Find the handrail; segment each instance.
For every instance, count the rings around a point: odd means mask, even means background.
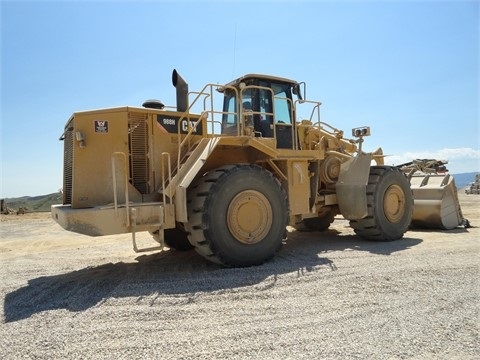
[[[236,130],[237,136],[243,134],[244,128],[244,112],[242,106],[242,95],[245,91],[253,89],[264,90],[270,92],[272,100],[276,98],[285,99],[282,97],[276,97],[272,88],[254,85],[248,85],[240,89],[230,85],[206,84],[200,91],[189,92],[189,95],[195,95],[188,107],[181,115],[177,124],[177,136],[182,140],[178,142],[177,162],[174,168],[177,175],[180,171],[185,155],[191,150],[193,145],[190,143],[195,133],[195,129],[199,126],[204,126],[202,122],[206,121],[207,125],[205,126],[207,134],[216,134],[215,126],[223,124],[217,120],[219,115],[233,115],[237,117],[236,126]],[[320,120],[320,108],[321,102],[306,100],[294,100],[286,98],[290,105],[291,126],[295,127],[297,121],[298,115],[297,109],[300,104],[313,104],[309,120],[317,125],[321,128],[323,123]],[[214,90],[218,90],[222,93],[227,90],[233,91],[236,99],[236,107],[234,112],[228,111],[218,111],[214,110],[215,94]],[[196,105],[201,98],[203,99],[202,110],[200,116],[195,122],[190,122],[192,108]],[[251,112],[258,115],[272,116],[275,125],[275,106],[273,100],[272,105],[272,112]],[[299,146],[297,137],[292,130],[292,145],[295,150]],[[186,119],[188,123],[188,130],[186,134],[181,132],[181,123]],[[167,174],[163,172],[162,184],[162,188],[166,189]],[[276,126],[273,126],[273,136],[277,139]],[[171,173],[168,174],[168,183],[171,183]],[[165,195],[171,196],[172,189],[170,189],[170,193]]]
[[[190,116],[190,110],[202,96],[205,96],[204,103],[204,110],[200,115],[199,119],[191,127],[189,122],[189,124],[187,133],[181,142],[179,142],[178,148],[177,159],[177,163],[176,168],[178,173],[180,169],[182,157],[182,149],[187,143],[191,138],[195,128],[200,125],[204,120],[208,119],[208,113],[212,113],[212,120],[214,123],[214,114],[223,114],[226,112],[218,112],[213,110],[214,106],[213,101],[213,92],[214,88],[231,89],[235,91],[238,97],[238,92],[236,88],[232,86],[227,86],[216,84],[206,84],[202,90],[198,92],[192,92],[189,94],[196,94],[196,96],[185,112],[183,113],[178,121],[177,133],[180,137],[181,122],[185,119],[189,120]],[[206,99],[210,97],[211,101],[211,106],[210,110],[205,110],[206,104]],[[211,91],[207,92],[206,91],[208,87]]]
[[[114,204],[115,214],[118,215],[118,208],[117,187],[116,172],[115,157],[121,156],[123,163],[123,169],[125,185],[125,202],[126,210],[127,226],[130,226],[129,209],[128,183],[127,158],[125,152],[112,152],[112,174],[113,184],[114,200]]]
[[[322,123],[320,117],[320,107],[322,103],[317,101],[307,100],[295,100],[294,103],[295,111],[297,112],[298,105],[307,104],[314,104],[313,109],[312,107],[311,113],[309,119],[312,123],[318,125],[320,128]],[[317,116],[317,121],[313,121],[313,118],[316,112]]]
[[[172,178],[171,173],[171,162],[170,153],[166,152],[162,152],[161,155],[161,161],[162,181],[162,189],[165,189],[166,182],[165,179],[165,165],[164,161],[165,157],[167,159],[168,171],[168,181],[170,184]],[[163,204],[167,204],[166,200],[166,196],[165,192],[162,192],[163,196]],[[169,198],[169,204],[171,204],[172,199],[171,188],[168,196]]]

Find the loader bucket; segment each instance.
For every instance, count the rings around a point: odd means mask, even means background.
[[[414,207],[412,217],[411,226],[419,228],[430,228],[453,229],[464,223],[464,219],[461,210],[457,194],[457,189],[455,185],[453,176],[448,175],[428,174],[426,175],[414,175],[410,177],[410,182],[414,200]]]

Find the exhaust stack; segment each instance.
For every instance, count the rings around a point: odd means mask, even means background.
[[[188,108],[189,104],[188,103],[188,85],[182,77],[178,73],[174,68],[172,75],[172,81],[173,85],[176,89],[176,94],[177,112],[185,112]]]

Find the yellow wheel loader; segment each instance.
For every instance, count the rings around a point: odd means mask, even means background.
[[[169,107],[156,100],[146,101],[142,107],[121,107],[75,112],[67,122],[60,140],[64,141],[63,205],[52,206],[52,218],[67,230],[92,236],[131,233],[135,251],[152,251],[166,246],[181,250],[193,248],[206,259],[227,266],[248,266],[260,264],[272,258],[279,249],[287,236],[286,225],[321,231],[327,229],[338,214],[348,219],[356,234],[365,239],[388,241],[400,239],[411,225],[414,202],[408,176],[399,168],[385,165],[382,149],[369,153],[362,151],[363,138],[371,134],[367,126],[352,129],[352,139],[344,138],[344,132],[320,120],[320,102],[304,99],[306,85],[289,79],[257,74],[249,74],[224,85],[208,84],[199,92],[189,92],[188,85],[174,69],[171,80],[176,89],[176,107]],[[149,231],[158,246],[140,249],[137,245],[136,233]]]

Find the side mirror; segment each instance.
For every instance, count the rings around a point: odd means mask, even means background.
[[[300,82],[302,83],[298,83],[294,84],[292,90],[293,94],[297,96],[300,101],[304,100],[304,96],[306,91],[305,86],[305,82]],[[303,84],[304,91],[302,96],[301,85]]]
[[[300,86],[298,83],[294,85],[292,91],[294,95],[297,95],[300,100],[303,100],[301,93]]]

